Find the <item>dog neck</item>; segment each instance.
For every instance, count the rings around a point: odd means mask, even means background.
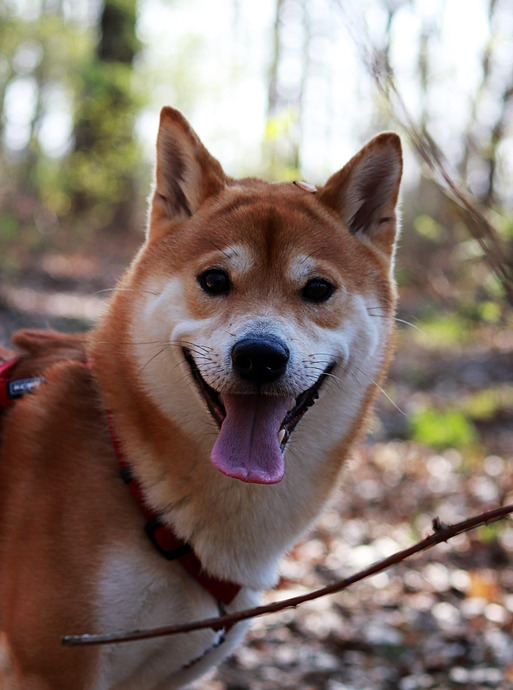
[[[163,522],[160,516],[153,511],[145,501],[140,484],[134,476],[115,431],[113,415],[107,410],[108,423],[114,449],[119,463],[121,476],[123,480],[129,487],[134,498],[146,520],[145,531],[151,542],[163,557],[170,561],[176,560],[184,569],[196,581],[219,602],[225,605],[229,605],[239,592],[241,588],[239,584],[214,577],[208,574],[204,569],[201,562],[195,553],[191,545],[178,537],[171,525]]]
[[[145,502],[141,486],[132,473],[130,465],[125,456],[114,426],[113,416],[108,409],[106,413],[113,446],[119,464],[121,478],[129,487],[134,498],[146,520],[145,531],[152,544],[164,558],[170,561],[176,560],[192,578],[216,599],[222,612],[224,605],[229,605],[237,595],[241,588],[239,584],[211,576],[206,572],[191,545],[177,536],[172,526],[163,522],[161,518]],[[29,393],[43,382],[43,377],[18,378],[12,375],[18,363],[18,357],[0,363],[0,409],[13,405],[22,396]],[[91,368],[91,363],[86,361],[85,366]]]

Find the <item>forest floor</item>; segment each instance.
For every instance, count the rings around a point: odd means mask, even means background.
[[[386,387],[387,396],[380,396],[371,435],[351,460],[336,499],[311,532],[282,562],[279,586],[265,596],[266,603],[301,594],[342,579],[430,534],[435,516],[445,523],[456,522],[513,501],[511,470],[513,458],[513,336],[510,324],[476,325],[470,336],[448,342],[401,323],[396,356]],[[330,597],[253,621],[244,645],[208,679],[197,684],[203,690],[330,690],[513,689],[513,530],[508,519],[460,536]],[[102,311],[105,294],[119,272],[119,266],[107,260],[100,275],[95,263],[80,257],[65,260],[50,257],[15,285],[0,281],[0,345],[19,327],[32,326],[72,330],[86,328]],[[407,296],[408,312],[399,315],[409,321],[416,305]]]

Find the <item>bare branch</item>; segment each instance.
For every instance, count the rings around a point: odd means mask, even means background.
[[[391,113],[399,125],[403,127],[415,152],[425,164],[438,188],[455,204],[469,232],[479,244],[483,252],[484,258],[503,286],[506,298],[513,307],[513,265],[509,250],[477,201],[454,172],[440,148],[426,130],[417,123],[407,107],[396,85],[393,71],[385,54],[374,47],[365,24],[350,14],[342,0],[333,0],[336,5],[344,16],[346,27],[359,53],[361,59],[389,107]],[[504,107],[510,101],[509,93],[504,94]]]
[[[452,525],[444,525],[437,516],[433,521],[434,533],[413,545],[390,556],[351,576],[324,588],[318,590],[270,604],[222,616],[180,625],[167,626],[151,629],[108,634],[96,634],[68,635],[61,638],[61,643],[65,646],[102,645],[148,639],[185,633],[207,628],[217,631],[244,620],[281,611],[288,608],[294,608],[307,602],[339,592],[358,582],[381,572],[421,552],[461,534],[504,518],[513,512],[513,503],[484,513]]]

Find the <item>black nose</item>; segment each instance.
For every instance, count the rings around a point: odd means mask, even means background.
[[[289,357],[289,350],[283,342],[275,337],[247,336],[239,341],[233,346],[231,355],[234,368],[243,379],[260,384],[274,382],[285,372]]]

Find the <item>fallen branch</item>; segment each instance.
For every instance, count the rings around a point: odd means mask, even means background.
[[[332,594],[337,593],[362,580],[379,573],[421,552],[461,534],[504,518],[513,512],[513,503],[484,513],[452,525],[445,525],[437,517],[432,521],[434,533],[413,545],[392,555],[349,577],[318,590],[270,604],[249,609],[226,615],[185,624],[161,627],[152,629],[106,634],[67,635],[61,638],[61,643],[65,646],[90,645],[101,645],[141,640],[190,632],[207,628],[217,631],[244,620],[281,611],[288,608],[293,608],[310,601]]]

